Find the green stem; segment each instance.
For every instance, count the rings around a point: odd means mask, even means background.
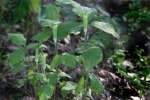
[[[53,39],[55,47],[55,51],[57,55],[58,53],[57,41],[57,37],[58,25],[54,25],[52,29],[53,33]],[[59,70],[57,65],[56,69],[56,73],[58,78]],[[55,92],[56,92],[57,82],[56,85],[54,95],[54,98],[52,99],[56,100],[56,96],[55,98],[56,93]]]
[[[88,73],[85,68],[84,66],[84,70],[83,68],[84,72],[84,75],[83,73],[84,77],[84,82],[85,80],[84,85],[84,92],[82,96],[82,100],[86,100],[88,89],[88,76],[87,78]],[[87,33],[88,29],[88,15],[84,15],[83,18],[84,34],[84,37],[85,41],[84,41],[85,43],[88,39],[88,31]]]
[[[42,71],[45,75],[46,63],[46,54],[42,53],[41,54],[41,59],[42,67]]]
[[[54,25],[52,29],[53,33],[53,39],[55,47],[55,51],[57,55],[58,50],[57,45],[57,33],[58,25]]]
[[[39,66],[38,64],[39,62],[39,49],[36,49],[35,54],[35,62],[37,71],[39,71],[39,67],[38,69]]]
[[[86,71],[84,74],[84,81],[85,79],[84,86],[84,91],[82,96],[82,100],[86,100],[88,89],[88,79]]]
[[[88,36],[87,32],[88,28],[88,15],[84,15],[83,18],[84,31],[84,36],[86,42],[88,40]]]

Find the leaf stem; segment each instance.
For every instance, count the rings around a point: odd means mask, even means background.
[[[57,55],[58,52],[57,41],[57,35],[58,25],[54,25],[52,28],[53,34],[53,39],[55,47],[55,51]]]
[[[87,72],[88,71],[84,70],[84,89],[82,97],[82,100],[86,100],[88,89],[88,81]]]
[[[83,71],[84,69],[84,75],[83,73],[84,77],[84,82],[85,80],[84,85],[84,92],[83,90],[82,100],[86,100],[87,93],[88,89],[87,86],[88,88],[88,79],[87,75],[88,73],[86,69],[85,70],[85,65],[84,67]],[[88,39],[88,15],[84,15],[83,18],[84,34],[84,41],[85,43]]]
[[[87,34],[88,26],[88,15],[84,15],[83,17],[83,21],[84,31],[84,36],[86,42],[88,39],[88,32]]]

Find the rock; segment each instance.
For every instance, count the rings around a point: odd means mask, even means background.
[[[131,96],[130,98],[133,100],[144,100],[139,97]]]

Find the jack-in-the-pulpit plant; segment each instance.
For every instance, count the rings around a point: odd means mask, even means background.
[[[36,96],[39,100],[47,100],[51,98],[53,100],[59,99],[56,94],[58,91],[57,89],[62,90],[58,92],[62,95],[61,99],[65,100],[66,96],[70,93],[74,95],[73,100],[85,100],[88,98],[93,99],[92,93],[99,95],[103,92],[104,88],[101,82],[93,72],[95,66],[102,62],[103,57],[103,53],[102,48],[90,42],[89,39],[91,38],[88,33],[88,29],[89,27],[96,31],[99,29],[103,32],[108,33],[117,38],[120,37],[119,36],[112,26],[104,21],[98,21],[94,19],[90,20],[92,15],[97,16],[96,8],[91,8],[83,6],[76,2],[72,0],[56,0],[55,4],[50,4],[46,5],[45,15],[39,14],[38,19],[42,29],[39,33],[34,35],[31,42],[27,44],[27,40],[21,33],[12,33],[9,37],[12,44],[16,45],[16,50],[9,55],[8,59],[10,67],[13,69],[14,73],[19,73],[17,72],[25,71],[26,73],[24,77],[21,81],[28,82],[33,85]],[[76,35],[80,36],[84,35],[84,40],[80,44],[86,45],[82,47],[78,46],[74,51],[60,53],[58,50],[60,40],[64,40],[68,36],[75,33],[78,32],[81,33]],[[82,77],[75,79],[79,81],[72,81],[73,76],[68,73],[63,71],[61,67],[65,67],[72,70],[77,68],[80,64],[81,68],[80,76]],[[45,44],[45,42],[49,43],[53,43],[55,47],[54,55],[51,59],[48,58],[48,54],[42,50],[45,49],[52,48]],[[70,20],[69,15],[62,16],[63,7],[68,7],[67,6],[72,7],[72,13],[75,19]],[[39,3],[37,1],[37,5],[34,5],[34,9],[41,6],[38,6]],[[68,20],[63,20],[62,17],[68,17]],[[81,22],[78,22],[77,17],[81,18]],[[41,7],[37,9],[41,11]],[[62,80],[66,78],[68,80]],[[38,12],[40,11],[35,11]]]

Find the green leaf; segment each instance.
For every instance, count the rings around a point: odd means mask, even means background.
[[[57,78],[58,75],[55,73],[48,73],[47,75],[48,83],[47,81],[44,85],[43,83],[43,86],[41,86],[38,92],[39,98],[39,100],[47,100],[51,98],[55,90],[55,86],[57,81],[58,76]]]
[[[14,44],[18,46],[25,45],[26,44],[26,40],[24,36],[22,35],[24,34],[16,33],[12,33],[8,35],[10,41]]]
[[[42,33],[39,33],[32,37],[34,38],[31,39],[41,42],[43,42],[48,40],[51,34],[47,32],[46,33],[40,32]]]
[[[63,39],[64,38],[71,33],[73,33],[80,32],[81,26],[82,28],[81,23],[73,21],[67,21],[59,25],[58,30],[58,39]]]
[[[40,14],[41,10],[41,0],[31,0],[31,3],[33,11],[39,14]]]
[[[52,61],[50,66],[53,68],[55,68],[59,66],[62,62],[61,61],[61,56],[59,55],[55,55]]]
[[[46,61],[47,57],[47,53],[40,53],[39,56],[39,60],[40,64],[44,71],[47,67]]]
[[[113,36],[117,38],[119,38],[119,35],[118,34],[112,26],[113,25],[111,25],[108,23],[96,21],[95,20],[92,24],[93,26],[107,33],[112,35]]]
[[[31,80],[40,81],[46,81],[47,79],[45,75],[46,74],[40,73],[34,73],[32,74],[34,79]]]
[[[81,17],[88,16],[93,13],[97,11],[93,8],[85,7],[78,4],[74,5],[72,6],[74,6],[73,11],[74,12],[79,16]]]
[[[61,22],[56,20],[44,19],[40,19],[40,22],[42,26],[47,27],[51,27],[51,28],[55,26],[55,25],[59,25]]]
[[[20,48],[18,49],[9,55],[8,60],[13,72],[16,73],[23,69],[24,67],[24,62],[23,61],[25,57],[25,53],[24,49]]]
[[[24,67],[25,69],[25,64],[22,62],[19,63],[14,65],[11,65],[11,69],[13,73],[17,73],[21,71],[21,69],[22,71]]]
[[[70,54],[66,53],[65,53],[61,55],[56,55],[53,59],[51,63],[51,67],[54,68],[58,67],[60,64],[63,64],[70,68],[75,68],[77,64],[76,57]]]
[[[58,74],[56,73],[48,73],[47,78],[48,76],[49,84],[54,85],[55,85],[58,79]]]
[[[59,20],[60,16],[59,12],[60,14],[60,8],[53,4],[50,4],[46,6],[46,18],[52,20]]]
[[[77,64],[76,57],[68,53],[64,53],[63,55],[62,53],[61,61],[62,59],[62,64],[63,64],[70,68],[75,68]]]
[[[90,74],[89,76],[90,80],[90,86],[93,91],[98,94],[101,94],[102,93],[104,89],[103,84],[99,81],[101,80],[98,80],[96,76],[94,74]]]
[[[42,86],[38,94],[39,96],[39,100],[47,100],[51,98],[54,92],[55,88],[53,85],[49,84],[44,84],[43,88]]]
[[[71,79],[72,77],[68,74],[64,72],[59,72],[58,76],[62,78],[67,78]]]
[[[18,0],[16,1],[15,2],[15,6],[12,11],[12,8],[8,8],[13,12],[11,12],[11,16],[13,20],[8,20],[14,22],[15,23],[21,21],[28,15],[29,15],[30,9],[30,0]]]
[[[113,37],[109,34],[107,34],[103,32],[99,31],[99,32],[95,34],[90,38],[90,42],[94,42],[98,45],[104,48],[108,48],[108,50],[114,47],[113,42]]]
[[[62,87],[62,90],[71,91],[71,90],[75,90],[76,88],[76,84],[72,82],[68,82],[65,84],[66,85]]]
[[[34,49],[34,50],[38,48],[39,48],[39,43],[31,43],[29,44],[28,44],[26,48],[29,49]]]
[[[84,86],[85,82],[84,77],[82,77],[76,87],[76,90],[75,91],[77,95],[78,95],[83,92],[84,88]]]
[[[72,4],[73,0],[55,0],[59,3],[64,4]]]
[[[21,49],[18,49],[12,53],[10,54],[8,60],[9,58],[9,62],[12,66],[13,65],[20,63],[22,60],[23,62],[23,60],[25,57],[25,53],[24,49],[20,48]]]
[[[96,65],[102,61],[103,57],[103,53],[101,49],[97,47],[91,47],[89,48],[83,52],[81,56],[83,57],[83,64],[85,68],[89,71],[90,70]]]

